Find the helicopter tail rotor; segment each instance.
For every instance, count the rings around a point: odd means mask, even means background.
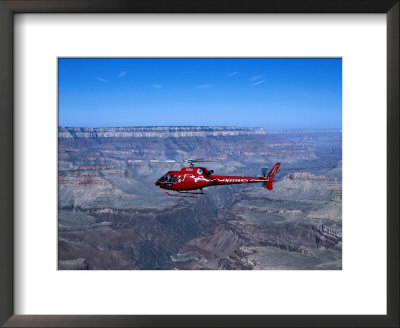
[[[267,168],[261,168],[261,171],[262,177],[266,177],[267,175]]]

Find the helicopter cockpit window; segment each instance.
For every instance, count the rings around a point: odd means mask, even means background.
[[[164,182],[169,183],[173,183],[175,180],[176,176],[174,175],[168,175],[166,181]]]
[[[164,175],[157,181],[161,182],[165,179],[165,175]]]

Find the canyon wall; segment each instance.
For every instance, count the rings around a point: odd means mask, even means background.
[[[260,128],[220,127],[143,127],[121,128],[72,128],[60,127],[58,152],[59,184],[59,241],[58,245],[59,269],[341,269],[341,130],[270,131]],[[166,171],[182,168],[184,158],[209,158],[211,162],[203,164],[218,174],[241,175],[258,175],[262,167],[270,167],[278,160],[282,163],[272,192],[259,185],[245,185],[210,187],[204,190],[206,194],[197,198],[170,197],[153,184]]]

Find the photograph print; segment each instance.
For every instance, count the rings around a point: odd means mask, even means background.
[[[58,270],[342,270],[342,58],[58,58]]]

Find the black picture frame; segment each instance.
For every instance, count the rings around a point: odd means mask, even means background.
[[[193,327],[203,326],[260,327],[399,327],[399,176],[399,26],[399,0],[225,0],[100,0],[79,1],[75,0],[40,0],[36,1],[0,0],[0,157],[0,323],[6,327],[146,327],[152,326]],[[368,315],[364,316],[352,315],[297,315],[293,316],[271,315],[242,316],[174,315],[147,316],[133,315],[104,316],[100,315],[14,315],[13,278],[13,250],[14,172],[13,81],[13,18],[15,13],[385,13],[387,17],[387,315]]]

